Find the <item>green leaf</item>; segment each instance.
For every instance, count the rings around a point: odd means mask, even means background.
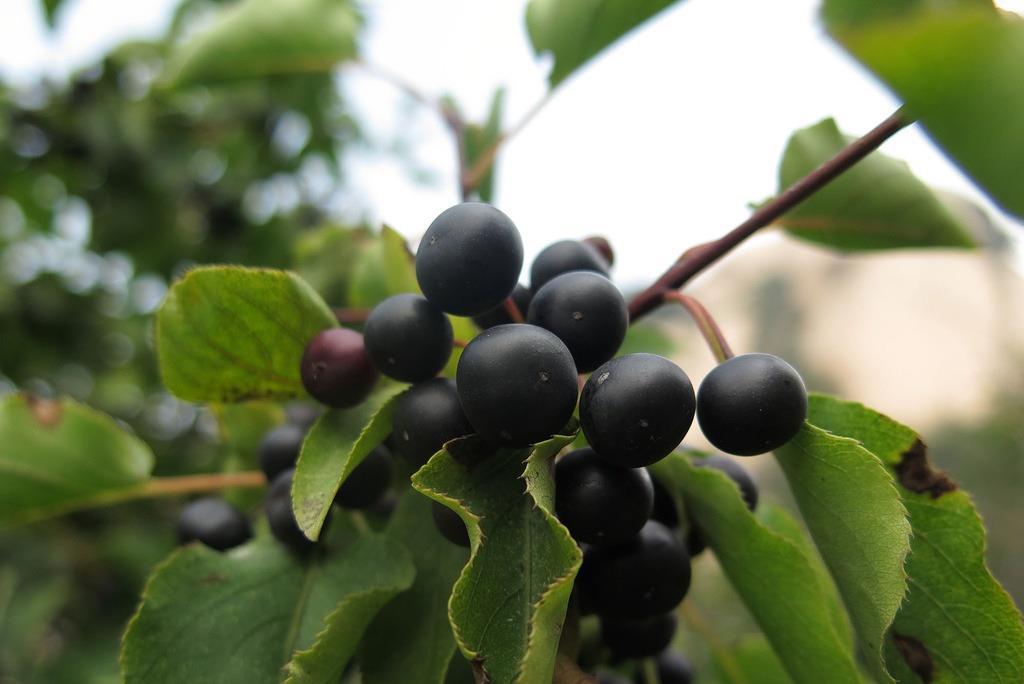
[[[943,473],[934,470],[928,460],[925,445],[914,431],[864,406],[820,395],[810,396],[810,419],[832,432],[857,438],[892,470],[912,525],[911,551],[906,565],[910,589],[895,619],[886,643],[886,662],[901,682],[931,681],[937,682],[1024,681],[1024,626],[1012,600],[992,576],[985,562],[985,531],[968,495]]]
[[[317,539],[339,487],[372,450],[383,442],[390,432],[395,398],[406,386],[388,382],[380,385],[367,400],[352,409],[328,411],[317,420],[303,442],[292,483],[292,503],[296,521],[308,538]]]
[[[357,54],[356,38],[362,23],[353,4],[346,0],[241,0],[220,10],[211,27],[189,40],[173,53],[169,70],[172,85],[180,87],[235,79],[329,71],[339,62],[355,58]]]
[[[694,468],[682,454],[672,454],[651,467],[654,474],[672,490],[680,492],[686,503],[688,513],[704,535],[728,578],[759,625],[792,679],[797,683],[860,682],[852,651],[839,633],[829,607],[828,591],[811,559],[801,547],[767,527],[749,512],[735,483],[722,473],[712,468]]]
[[[992,10],[992,0],[892,0],[882,3],[871,0],[825,0],[822,11],[823,17],[828,25],[849,25],[894,18],[911,12],[920,11],[946,10],[951,8],[978,9]]]
[[[875,151],[778,220],[777,224],[788,229],[796,237],[846,251],[911,247],[972,247],[973,243],[965,226],[931,189],[915,177],[905,163]],[[789,140],[779,169],[779,190],[783,191],[833,157],[852,140],[840,132],[834,120],[826,119],[816,125],[797,131]]]
[[[393,295],[407,292],[420,293],[415,273],[414,258],[400,233],[387,226],[383,226],[379,236],[365,247],[354,267],[349,301],[351,306],[368,308]]]
[[[190,545],[175,552],[153,572],[124,637],[121,656],[122,676],[126,684],[161,682],[220,682],[246,684],[279,682],[285,665],[295,681],[336,682],[353,651],[374,608],[411,583],[414,571],[407,552],[396,543],[377,534],[359,538],[350,526],[338,530],[339,547],[332,547],[325,556],[301,559],[268,535],[224,554],[199,545]],[[296,649],[304,649],[290,662]],[[346,520],[335,520],[340,528]]]
[[[527,28],[535,53],[552,53],[554,65],[548,77],[550,86],[554,88],[574,71],[631,30],[672,4],[675,0],[530,0],[526,13]]]
[[[416,570],[415,580],[411,588],[398,596],[382,610],[367,631],[360,653],[360,667],[363,684],[389,684],[405,681],[421,684],[443,684],[456,646],[447,613],[448,602],[454,584],[468,558],[468,551],[451,543],[440,535],[433,523],[430,500],[413,489],[406,489],[384,533],[389,537],[400,543],[411,552]],[[401,648],[395,649],[396,635],[400,635]],[[467,667],[461,659],[452,665]]]
[[[664,356],[671,356],[676,350],[676,345],[661,326],[648,320],[641,320],[628,326],[624,341],[615,356],[622,356],[634,353],[649,353]]]
[[[153,456],[148,446],[121,427],[107,416],[70,400],[50,401],[19,395],[10,395],[0,401],[0,525],[18,524],[120,499],[145,483],[153,466]]]
[[[889,474],[878,458],[854,440],[833,435],[806,423],[796,437],[775,452],[809,530],[842,596],[858,638],[860,651],[870,671],[880,681],[890,681],[884,667],[882,653],[884,637],[906,592],[907,580],[904,565],[910,544],[910,527],[904,506]]]
[[[719,674],[718,681],[725,682],[748,682],[760,684],[791,684],[792,680],[767,641],[763,636],[748,637],[726,650],[724,654],[713,653],[713,668]]]
[[[889,18],[849,24],[846,11],[849,0],[830,0],[825,9],[833,36],[886,83],[906,104],[908,115],[917,118],[936,143],[1004,210],[1024,218],[1024,194],[1020,188],[1020,178],[1024,176],[1024,129],[1018,124],[1024,117],[1024,84],[1019,67],[1024,61],[1024,21],[994,11],[990,3],[969,2],[937,3],[912,3],[915,9]]]
[[[463,466],[451,454],[450,449],[464,450],[476,440],[471,437],[449,443],[413,476],[413,487],[454,510],[466,522],[472,545],[471,557],[455,585],[449,605],[449,617],[462,653],[472,662],[479,677],[490,677],[489,681],[530,683],[550,681],[554,670],[560,632],[573,582],[583,556],[565,528],[554,518],[553,456],[575,438],[574,434],[557,436],[528,450],[502,450]]]
[[[504,108],[505,88],[498,88],[493,94],[488,117],[484,124],[468,124],[464,127],[462,141],[467,168],[473,168],[482,155],[486,153],[499,142],[502,132],[501,128]],[[494,159],[492,158],[486,171],[476,183],[475,191],[480,201],[489,203],[493,201],[494,175]]]
[[[234,402],[252,398],[293,398],[305,395],[298,367],[307,342],[319,332],[337,324],[330,309],[306,283],[293,273],[268,269],[216,266],[194,269],[173,285],[157,313],[156,332],[158,359],[164,383],[171,392],[184,400]]]
[[[56,26],[56,20],[57,14],[63,4],[64,0],[41,0],[41,4],[48,27],[52,29]]]
[[[365,227],[349,228],[331,225],[303,234],[296,242],[294,248],[294,259],[295,271],[329,302],[338,306],[353,306],[348,297],[354,270],[365,248],[377,239],[377,235]]]
[[[284,421],[284,413],[278,404],[267,401],[251,401],[235,404],[213,404],[209,407],[216,418],[219,427],[220,449],[224,454],[221,472],[239,472],[259,469],[258,459],[259,445],[266,432]],[[246,510],[257,506],[265,492],[261,489],[245,488],[233,488],[222,491],[221,496],[237,507]]]

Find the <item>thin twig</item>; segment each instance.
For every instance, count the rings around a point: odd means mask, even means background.
[[[509,297],[503,302],[503,306],[506,312],[514,323],[524,323],[525,319],[523,313],[515,302],[512,297]]]
[[[367,308],[336,308],[332,311],[340,324],[347,324],[364,323],[371,313],[371,309]]]
[[[716,321],[703,304],[693,297],[676,291],[672,291],[665,294],[666,299],[677,302],[684,307],[696,324],[718,362],[722,362],[734,356],[730,346]]]
[[[851,143],[832,158],[755,211],[749,218],[719,239],[689,249],[659,278],[630,302],[629,311],[631,320],[636,320],[664,303],[666,294],[681,287],[692,278],[760,229],[766,226],[799,204],[876,149],[889,138],[912,122],[900,109],[867,134]]]

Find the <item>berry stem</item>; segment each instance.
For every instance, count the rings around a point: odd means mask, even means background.
[[[518,306],[512,298],[513,297],[508,297],[503,303],[504,309],[514,323],[524,323],[525,319]]]
[[[734,353],[726,340],[722,331],[713,317],[703,304],[693,297],[676,291],[671,291],[665,294],[666,299],[680,304],[690,315],[693,319],[716,359],[720,363],[733,357]]]
[[[645,658],[642,662],[642,669],[643,679],[645,684],[661,684],[657,666],[657,661],[653,658]]]
[[[240,471],[242,472],[217,473],[181,476],[155,477],[139,484],[108,491],[90,498],[85,505],[91,508],[135,500],[167,496],[178,496],[215,491],[231,488],[259,488],[267,484],[263,473],[258,471]]]
[[[340,324],[345,324],[364,323],[371,313],[371,309],[367,308],[336,308],[332,311]]]
[[[464,349],[468,345],[467,341],[459,339],[453,339],[453,346]]]
[[[665,302],[667,293],[680,288],[691,279],[760,229],[766,226],[805,200],[875,150],[884,142],[914,121],[904,116],[902,107],[864,136],[852,142],[829,160],[760,207],[746,220],[719,239],[690,248],[679,257],[673,265],[648,288],[633,298],[629,306],[630,320],[634,321],[653,310]]]

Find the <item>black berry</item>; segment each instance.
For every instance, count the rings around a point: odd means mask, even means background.
[[[589,244],[574,240],[561,240],[546,247],[535,258],[531,266],[531,279],[530,286],[536,293],[542,286],[555,277],[566,272],[579,270],[596,272],[606,276],[609,274],[609,265],[599,251]]]
[[[581,426],[588,442],[601,457],[618,464],[633,467],[650,465],[670,453],[682,440],[693,421],[695,402],[693,388],[686,374],[667,358],[639,352],[611,360],[594,371],[583,388],[580,403]]]
[[[569,350],[555,335],[541,328],[525,324],[511,324],[493,327],[481,333],[468,344],[459,361],[457,372],[457,385],[461,404],[470,423],[480,435],[500,444],[516,447],[523,447],[545,440],[564,427],[573,414],[578,392],[577,373]]]
[[[435,525],[440,533],[450,542],[459,546],[470,548],[470,542],[467,528],[457,513],[437,501],[432,501],[432,515]]]
[[[574,271],[554,277],[537,291],[529,307],[527,322],[544,328],[554,333],[564,342],[572,354],[578,372],[590,372],[613,357],[621,345],[628,326],[627,305],[618,289],[605,276],[587,271]]]
[[[398,398],[393,417],[393,442],[398,453],[415,466],[422,465],[448,441],[472,433],[473,429],[466,417],[461,406],[455,383],[449,379],[435,378],[413,386]]]
[[[656,663],[657,671],[660,684],[691,684],[694,678],[694,671],[689,661],[676,651],[666,650],[657,656]],[[639,684],[653,684],[646,681],[641,671],[638,669],[635,681]]]
[[[691,558],[703,552],[707,547],[707,541],[700,529],[692,525],[687,533],[685,540],[685,544],[688,552]]]
[[[314,546],[315,542],[307,538],[298,525],[294,516],[291,499],[291,486],[294,473],[294,469],[289,469],[279,474],[272,482],[265,497],[264,506],[269,526],[272,533],[278,540],[290,548],[297,551],[304,551]]]
[[[295,467],[306,432],[303,428],[290,423],[286,423],[272,429],[265,434],[259,446],[259,456],[260,466],[266,477],[268,482],[272,481],[280,472]]]
[[[767,354],[747,354],[732,358],[716,366],[704,379],[698,392],[697,403],[698,422],[704,435],[715,447],[729,454],[749,456],[771,451],[785,444],[798,433],[807,415],[807,394],[803,381],[795,369],[780,358]]]
[[[637,620],[621,620],[601,619],[601,638],[616,658],[644,658],[654,656],[669,646],[677,628],[677,618],[672,611],[649,618]]]
[[[505,309],[504,302],[491,309],[473,317],[472,320],[483,330],[497,325],[508,324],[515,322]],[[532,290],[518,283],[510,296],[525,320],[533,295]]]
[[[301,361],[301,379],[306,390],[321,403],[338,408],[352,407],[360,403],[369,395],[377,380],[378,374],[366,351],[362,335],[355,331],[343,328],[333,328],[320,333],[308,343]]]
[[[652,478],[653,490],[653,509],[650,518],[661,523],[671,529],[676,529],[679,525],[679,515],[676,502],[671,494],[666,487],[657,480]]]
[[[599,672],[597,675],[597,684],[630,684],[630,682],[617,674],[608,672]]]
[[[286,406],[285,410],[287,419],[287,422],[300,428],[306,432],[324,412],[322,407],[318,405],[306,402],[292,402]]]
[[[178,534],[180,542],[187,543],[196,540],[211,548],[222,551],[241,545],[253,537],[248,519],[238,509],[222,499],[211,497],[206,497],[192,501],[183,508],[178,519]]]
[[[507,215],[490,205],[481,203],[463,203],[445,210],[431,223],[423,237],[416,255],[416,271],[418,282],[426,298],[446,312],[462,316],[473,316],[484,312],[498,305],[511,294],[518,280],[523,262],[523,251],[520,233]]]
[[[555,463],[556,515],[578,542],[611,545],[627,542],[639,532],[651,514],[654,496],[651,478],[645,469],[614,465],[600,458],[589,447],[568,453]]]
[[[736,483],[740,490],[741,495],[749,510],[755,510],[758,502],[758,489],[750,473],[741,465],[734,460],[720,455],[712,455],[702,458],[694,458],[692,462],[694,466],[711,468],[721,471]]]
[[[342,484],[335,496],[335,502],[344,508],[351,509],[367,509],[374,505],[384,494],[391,482],[392,468],[389,455],[384,447],[378,446],[370,452],[358,466],[353,470]]]
[[[453,330],[448,317],[436,306],[421,296],[413,294],[399,294],[380,302],[369,315],[363,333],[366,350],[377,369],[386,376],[405,382],[419,382],[435,376],[444,366],[451,355],[453,344]]]
[[[657,522],[648,521],[637,535],[627,543],[616,546],[592,546],[587,548],[579,580],[598,614],[604,618],[615,619],[637,619],[648,618],[671,611],[682,601],[689,587],[691,576],[690,559],[683,545],[669,529]]]

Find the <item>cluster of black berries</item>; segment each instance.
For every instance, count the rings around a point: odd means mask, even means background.
[[[295,551],[304,551],[315,546],[300,529],[294,517],[291,501],[291,486],[295,467],[303,441],[317,414],[301,407],[294,407],[287,422],[272,429],[264,435],[259,448],[260,466],[269,484],[263,506],[270,530],[277,539]],[[216,550],[226,550],[242,544],[252,538],[251,526],[243,513],[223,499],[207,497],[190,502],[181,512],[178,527],[179,537],[182,542],[198,541]],[[388,448],[382,444],[373,449],[353,471],[339,489],[334,500],[335,504],[350,510],[379,510],[386,513],[389,507],[388,497],[393,468]]]

